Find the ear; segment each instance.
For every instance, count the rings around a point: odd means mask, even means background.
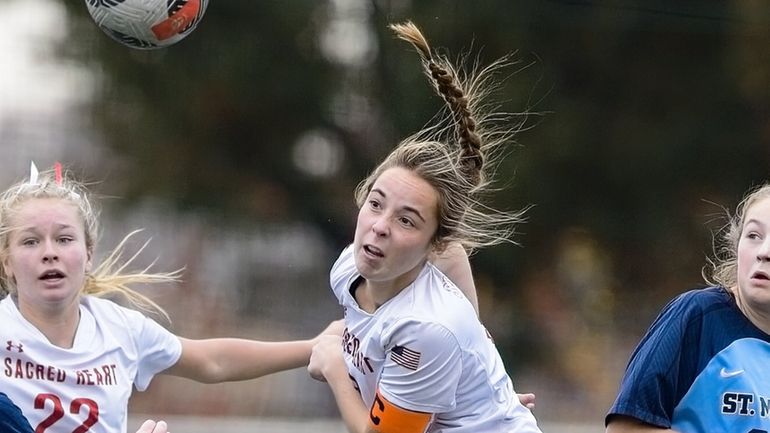
[[[13,279],[13,273],[12,268],[8,262],[9,261],[7,255],[3,257],[2,258],[2,265],[4,274],[11,280]]]

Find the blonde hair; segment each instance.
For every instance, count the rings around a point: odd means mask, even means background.
[[[458,242],[470,253],[475,249],[504,242],[513,242],[514,226],[523,220],[522,212],[506,212],[493,209],[482,203],[482,198],[492,190],[491,180],[501,156],[500,150],[502,145],[510,142],[514,133],[521,127],[522,123],[502,128],[498,126],[512,120],[509,113],[492,112],[489,105],[483,105],[484,99],[498,87],[491,79],[499,69],[512,64],[508,55],[481,69],[475,68],[469,75],[456,68],[443,56],[435,55],[419,29],[412,22],[390,25],[397,36],[413,45],[420,54],[425,73],[430,79],[437,94],[445,100],[447,110],[440,114],[436,123],[403,140],[356,188],[355,195],[358,206],[362,206],[373,185],[382,173],[390,168],[401,167],[412,171],[430,184],[438,193],[438,228],[433,238],[434,249],[440,253],[449,243]]]
[[[92,204],[89,193],[84,184],[71,178],[68,172],[57,179],[54,170],[40,172],[36,182],[24,181],[15,184],[0,195],[0,263],[5,263],[9,254],[9,236],[19,228],[11,223],[22,205],[31,199],[57,199],[75,206],[84,226],[86,249],[92,257],[98,240],[99,232],[99,213]],[[165,273],[150,273],[148,268],[134,272],[125,272],[127,268],[145,247],[147,242],[128,260],[123,261],[122,258],[126,243],[137,231],[128,234],[95,270],[87,275],[81,293],[101,297],[119,297],[132,307],[147,312],[159,314],[168,320],[168,316],[164,310],[152,300],[130,288],[133,284],[162,283],[178,281],[180,271]],[[0,296],[16,293],[15,280],[5,272],[4,267],[0,265]]]
[[[702,272],[704,279],[708,284],[717,285],[730,289],[737,286],[737,262],[738,246],[744,226],[746,213],[754,204],[763,199],[770,198],[770,183],[766,183],[748,191],[737,207],[734,216],[727,212],[728,221],[715,235],[714,259],[709,259]]]

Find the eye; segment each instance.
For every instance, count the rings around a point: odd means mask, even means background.
[[[375,209],[380,209],[381,207],[381,205],[379,201],[375,199],[370,199],[368,203],[369,203],[370,208]]]
[[[399,217],[398,221],[403,225],[407,227],[414,227],[415,225],[413,221],[410,218],[406,217]]]
[[[38,241],[36,238],[26,238],[21,240],[21,245],[26,246],[32,246],[37,245]]]
[[[63,244],[67,244],[74,241],[74,238],[69,236],[62,236],[57,239],[59,243]]]
[[[755,232],[751,231],[753,232],[749,232],[746,234],[746,238],[753,240],[761,239],[761,237],[759,233]]]

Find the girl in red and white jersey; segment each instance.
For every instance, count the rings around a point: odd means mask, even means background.
[[[139,311],[161,309],[149,299],[130,289],[131,284],[160,283],[177,280],[178,273],[125,273],[126,263],[119,263],[123,243],[97,267],[92,263],[98,230],[98,219],[87,191],[82,184],[62,174],[60,166],[40,174],[34,167],[29,179],[12,186],[0,196],[0,291],[7,294],[0,302],[0,363],[0,388],[21,409],[35,431],[125,433],[127,426],[127,403],[133,387],[144,391],[156,374],[163,373],[184,377],[206,383],[245,380],[307,364],[314,340],[283,342],[264,342],[241,339],[216,339],[194,340],[178,337]],[[135,309],[126,308],[104,298],[113,294],[126,299]],[[142,431],[160,431],[159,427],[149,422]]]

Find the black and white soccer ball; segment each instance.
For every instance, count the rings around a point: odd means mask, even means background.
[[[105,33],[118,42],[132,48],[141,49],[156,49],[170,46],[180,41],[194,30],[202,18],[208,4],[208,0],[85,0],[89,13],[95,22]]]

